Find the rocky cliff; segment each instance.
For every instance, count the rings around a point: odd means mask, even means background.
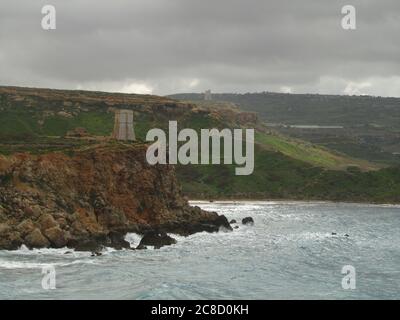
[[[142,144],[127,145],[114,143],[106,144],[74,151],[73,154],[51,153],[42,155],[18,154],[8,157],[0,157],[0,249],[16,249],[23,244],[30,248],[53,247],[62,247],[66,246],[82,250],[96,250],[103,245],[119,248],[128,246],[123,237],[128,232],[144,233],[149,232],[170,232],[186,235],[201,231],[217,232],[220,226],[230,227],[225,217],[190,206],[182,194],[176,179],[174,167],[167,165],[151,166],[147,164],[145,157],[146,146]]]

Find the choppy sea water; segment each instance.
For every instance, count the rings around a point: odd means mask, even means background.
[[[400,206],[307,202],[218,202],[214,203],[196,202],[203,209],[215,211],[239,222],[243,217],[252,216],[255,221],[255,226],[241,226],[232,232],[215,234],[201,233],[185,238],[175,236],[179,244],[158,250],[124,251],[105,250],[102,256],[92,258],[90,253],[75,252],[67,249],[51,249],[30,251],[25,248],[17,251],[0,251],[0,299],[400,299]],[[352,290],[343,290],[341,269],[346,265],[352,265],[356,271],[356,288]],[[56,290],[46,290],[42,288],[42,267],[54,266],[56,273]],[[127,237],[134,245],[138,244],[140,237],[133,234]]]

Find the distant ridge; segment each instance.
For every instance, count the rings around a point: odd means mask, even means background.
[[[315,94],[296,94],[263,92],[261,93],[247,93],[243,94],[229,93],[215,93],[211,96],[213,101],[221,101],[233,103],[245,111],[258,112],[261,117],[269,122],[302,125],[300,124],[308,125],[312,124],[321,125],[339,125],[350,126],[373,123],[379,125],[392,127],[400,129],[400,98],[388,97],[360,96],[331,95]],[[183,93],[166,96],[169,98],[188,101],[198,101],[203,100],[203,94],[191,93]]]

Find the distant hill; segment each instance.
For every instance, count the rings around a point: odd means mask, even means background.
[[[185,193],[192,198],[228,198],[309,199],[378,202],[400,202],[400,168],[384,168],[368,161],[358,159],[294,138],[289,138],[262,124],[256,114],[243,112],[230,103],[206,103],[180,102],[174,99],[149,95],[133,95],[98,92],[0,87],[0,153],[11,154],[18,152],[27,152],[38,154],[53,152],[61,152],[72,156],[76,149],[95,144],[102,143],[101,136],[111,136],[113,125],[114,110],[118,108],[130,109],[134,111],[136,134],[139,140],[143,141],[148,130],[155,127],[167,129],[169,120],[177,120],[180,128],[192,128],[196,130],[203,128],[241,128],[251,127],[256,129],[255,172],[250,176],[234,176],[234,165],[201,165],[177,166],[177,173]],[[73,139],[66,136],[67,132],[77,128],[85,128],[94,139]]]
[[[392,164],[400,164],[400,98],[389,98],[365,96],[353,96],[271,93],[266,92],[262,93],[232,94],[212,94],[212,103],[229,103],[244,111],[257,112],[261,119],[283,134],[302,139],[349,155],[353,157],[363,158],[370,161]],[[204,100],[203,94],[188,93],[172,95],[168,97],[194,103]],[[315,126],[326,126],[321,129]]]
[[[315,94],[290,94],[262,92],[264,93],[230,94],[212,94],[213,101],[224,101],[236,104],[243,110],[257,112],[262,118],[268,122],[300,125],[302,124],[354,126],[368,124],[374,124],[381,126],[396,128],[400,128],[400,98],[391,98],[364,96],[317,95]],[[177,94],[169,96],[171,98],[190,101],[200,101],[205,99],[202,94],[189,93],[187,94]]]

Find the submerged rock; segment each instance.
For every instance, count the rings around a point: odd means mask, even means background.
[[[100,252],[95,251],[97,252],[92,252],[91,256],[93,257],[98,256],[102,256],[102,253]]]
[[[105,247],[101,244],[104,242],[96,241],[95,239],[83,240],[75,240],[75,239],[68,242],[68,247],[74,248],[77,251],[83,251],[98,252],[100,251]]]
[[[218,227],[222,227],[228,230],[232,231],[232,227],[231,227],[229,222],[225,216],[223,215],[221,215],[216,218],[215,222]]]
[[[254,221],[252,217],[245,217],[247,218],[242,219],[242,224],[245,225],[254,225]]]
[[[115,231],[113,231],[109,233],[108,237],[110,240],[110,247],[112,247],[119,250],[124,249],[128,249],[130,248],[130,244],[129,242],[125,240],[125,236],[123,233]]]
[[[146,247],[147,246],[154,246],[155,249],[159,249],[163,246],[166,246],[178,243],[175,239],[169,236],[164,232],[152,231],[150,231],[145,234],[144,235],[139,244],[137,248],[138,249],[142,249]]]

